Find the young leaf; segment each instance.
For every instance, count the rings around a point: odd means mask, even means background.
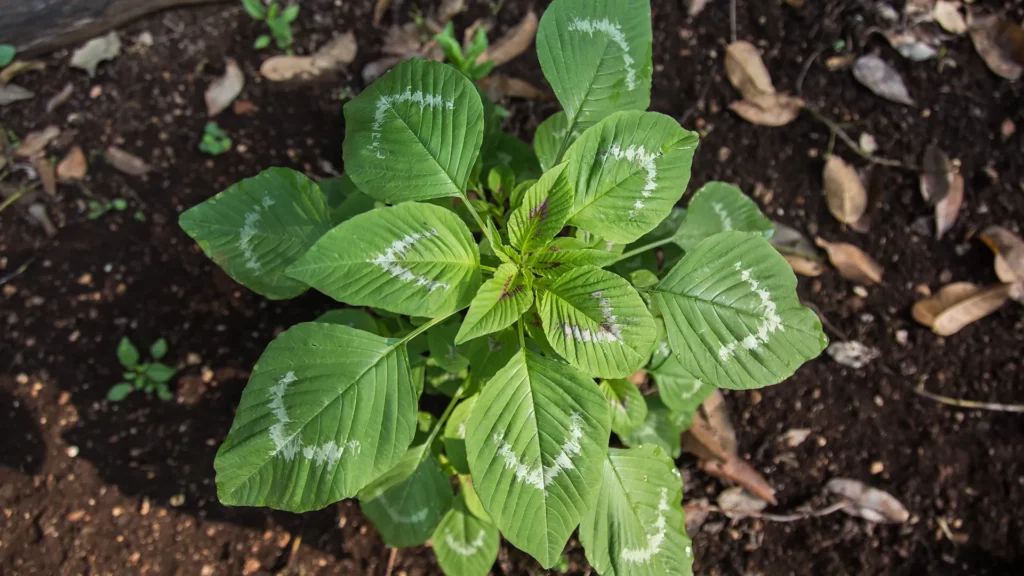
[[[442,439],[445,446],[445,452],[454,468],[460,473],[469,474],[469,467],[467,458],[465,441],[466,433],[466,423],[479,395],[473,395],[460,402],[454,409],[446,423]]]
[[[167,354],[168,346],[166,339],[160,338],[151,345],[150,350],[150,355],[153,360],[160,360]]]
[[[611,265],[617,261],[619,255],[599,250],[587,249],[562,249],[553,245],[540,250],[530,258],[530,265],[532,270],[548,278],[555,278],[582,266],[595,266],[599,268]]]
[[[658,394],[644,397],[648,408],[647,417],[642,426],[618,435],[623,444],[629,447],[639,447],[650,444],[659,446],[674,458],[680,457],[681,451],[681,435],[689,427],[692,420],[692,414],[673,413],[663,402]]]
[[[569,181],[576,193],[570,216],[571,223],[603,238],[618,243],[632,242],[652,230],[669,215],[674,205],[681,197],[689,181],[692,159],[698,143],[698,134],[684,130],[673,118],[653,112],[626,111],[613,114],[585,133],[571,146],[565,156],[568,167]]]
[[[442,515],[451,507],[453,496],[450,484],[428,446],[424,444],[410,449],[402,456],[393,468],[360,492],[359,497],[361,510],[373,523],[387,545],[394,547],[419,546],[429,538]]]
[[[701,381],[721,388],[740,389],[757,388],[777,383],[788,377],[804,362],[817,356],[828,343],[815,312],[802,306],[796,294],[796,278],[785,259],[760,235],[740,232],[723,232],[706,239],[684,257],[652,291],[657,308],[664,314],[671,349],[685,370]]]
[[[219,449],[214,465],[220,502],[226,505],[263,506],[295,512],[319,509],[341,499],[351,497],[372,480],[391,468],[407,450],[416,429],[416,397],[405,347],[399,342],[343,326],[320,323],[301,323],[287,330],[270,343],[257,363],[245,388],[227,440]]]
[[[285,275],[284,270],[303,255],[332,226],[325,197],[313,182],[297,171],[283,168],[271,168],[235,184],[212,198],[182,213],[178,225],[196,241],[206,254],[230,276],[253,291],[270,299],[285,299],[297,296],[308,288],[305,284]]]
[[[542,173],[541,167],[533,150],[525,143],[514,136],[499,131],[495,138],[495,145],[493,151],[486,157],[485,168],[489,169],[498,165],[506,165],[511,168],[517,181],[521,181],[539,178]]]
[[[381,335],[379,328],[375,320],[371,315],[364,311],[359,309],[336,309],[324,313],[316,318],[315,322],[341,325],[349,327],[374,334]]]
[[[159,399],[166,402],[172,400],[174,397],[174,395],[165,383],[158,383],[156,387],[156,392]]]
[[[273,39],[268,34],[262,34],[254,41],[253,48],[257,50],[262,50],[268,47]]]
[[[626,450],[612,448],[604,459],[604,474],[600,491],[587,510],[580,526],[580,541],[584,547],[587,559],[598,573],[610,575],[643,574],[665,574],[692,575],[693,552],[691,542],[684,529],[685,517],[681,504],[683,486],[680,475],[673,462],[659,446],[650,445]]]
[[[499,530],[491,523],[481,519],[471,512],[465,501],[464,491],[456,499],[452,507],[438,525],[431,539],[438,563],[447,576],[487,576],[496,559],[500,542]]]
[[[123,337],[119,343],[116,354],[121,365],[126,368],[132,368],[137,367],[140,355],[138,350],[128,337]]]
[[[125,382],[117,384],[110,388],[107,393],[107,400],[114,402],[119,402],[123,400],[134,390],[134,386],[132,384]]]
[[[599,386],[610,404],[611,424],[611,430],[617,434],[622,434],[642,426],[647,416],[647,406],[642,395],[637,387],[630,381],[626,379],[615,379],[611,380],[603,380]]]
[[[569,181],[566,165],[562,164],[547,172],[527,191],[521,205],[509,216],[508,225],[510,242],[523,253],[539,249],[548,243],[564,226],[573,202],[573,191]]]
[[[243,7],[250,17],[256,20],[263,20],[265,16],[265,8],[260,0],[242,0]]]
[[[480,283],[479,251],[468,228],[453,212],[431,204],[405,203],[399,205],[377,209],[354,217],[332,229],[287,271],[289,275],[338,300],[354,306],[369,305],[400,314],[432,317],[451,313],[468,303]]]
[[[568,122],[565,112],[559,111],[545,119],[537,128],[534,135],[533,146],[542,171],[546,172],[555,166],[560,149],[564,141],[567,148],[580,135],[577,131],[567,142],[568,132]]]
[[[764,216],[755,202],[745,195],[739,188],[723,182],[710,182],[697,191],[689,203],[686,216],[674,238],[676,244],[686,251],[691,251],[703,240],[717,233],[732,230],[751,232],[757,232],[769,239],[774,231],[774,224]]]
[[[590,266],[583,266],[565,274],[538,294],[537,303],[547,339],[553,348],[571,364],[591,376],[607,378],[626,378],[645,363],[654,343],[656,327],[654,321],[636,290],[624,279],[613,273]]]
[[[486,509],[509,542],[533,556],[545,567],[550,567],[558,560],[563,548],[600,483],[600,461],[609,437],[610,428],[608,403],[594,382],[562,362],[545,358],[527,351],[520,351],[483,389],[467,423],[466,445],[469,463],[477,490]]]
[[[345,105],[346,134],[343,151],[346,172],[362,191],[383,202],[392,203],[464,195],[472,168],[478,159],[484,131],[484,111],[477,89],[467,77],[452,67],[436,62],[413,59],[399,64]]]
[[[510,326],[532,305],[534,298],[533,291],[528,282],[528,277],[513,264],[506,263],[499,266],[493,277],[482,284],[472,302],[455,339],[455,343],[463,343],[474,338],[500,331]]]
[[[463,347],[457,343],[457,336],[459,329],[457,322],[449,321],[431,328],[428,332],[428,344],[431,358],[442,368],[448,372],[459,373],[469,368],[469,359],[465,356]]]
[[[150,364],[145,373],[147,378],[157,383],[163,383],[167,382],[173,378],[177,371],[175,368],[158,362],[154,362]]]
[[[542,16],[537,38],[538,58],[545,76],[551,85],[566,114],[570,131],[583,131],[613,112],[623,110],[645,110],[649,107],[652,66],[652,33],[649,0],[625,0],[617,2],[582,0],[554,0]]]

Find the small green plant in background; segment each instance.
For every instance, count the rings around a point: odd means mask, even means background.
[[[210,121],[205,125],[202,139],[199,145],[199,150],[204,153],[213,156],[217,156],[228,152],[232,147],[233,141],[221,127],[215,122]]]
[[[0,44],[0,69],[1,69],[9,65],[14,59],[16,55],[16,50],[13,45],[5,44]]]
[[[128,337],[123,337],[117,349],[117,358],[125,370],[123,374],[124,381],[110,388],[107,393],[107,399],[113,402],[118,402],[124,399],[132,392],[137,390],[149,394],[156,393],[161,400],[168,401],[174,398],[168,386],[168,382],[176,375],[176,368],[159,362],[166,354],[168,349],[166,340],[161,338],[152,344],[149,349],[150,361],[142,363],[139,351]]]
[[[270,35],[264,34],[259,36],[254,43],[254,49],[261,50],[267,48],[273,39],[278,48],[290,52],[294,39],[290,24],[295,21],[299,13],[299,5],[295,4],[282,9],[278,2],[273,1],[267,6],[260,0],[241,0],[246,11],[253,19],[265,22],[270,31]]]
[[[464,52],[461,44],[456,37],[453,23],[449,22],[441,33],[435,36],[448,62],[472,80],[478,80],[487,76],[494,67],[494,61],[477,62],[478,58],[485,53],[489,45],[487,35],[483,26],[478,27],[469,45]]]
[[[127,200],[120,198],[116,198],[110,201],[88,200],[86,204],[88,209],[86,216],[88,220],[95,220],[101,217],[108,212],[112,210],[120,212],[126,210],[128,206]]]

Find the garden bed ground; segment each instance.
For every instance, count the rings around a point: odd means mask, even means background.
[[[91,154],[86,189],[63,185],[48,207],[60,230],[53,240],[12,208],[0,219],[0,278],[28,266],[2,286],[0,349],[0,574],[385,574],[390,554],[352,501],[304,515],[221,507],[216,498],[212,464],[254,360],[277,332],[332,307],[327,298],[311,293],[290,302],[269,302],[236,285],[207,260],[176,225],[177,214],[238,180],[271,166],[287,166],[324,176],[324,160],[340,168],[344,122],[339,89],[362,90],[361,65],[378,57],[383,31],[371,25],[371,1],[304,1],[296,32],[299,52],[309,52],[337,33],[353,30],[360,54],[346,76],[308,86],[269,85],[257,72],[264,55],[250,48],[260,29],[234,3],[173,11],[149,17],[120,31],[127,46],[143,30],[152,33],[154,46],[103,65],[94,79],[67,66],[68,52],[49,54],[47,70],[18,79],[39,97],[2,109],[1,124],[21,137],[50,123],[78,132],[72,140]],[[874,97],[845,71],[829,72],[819,58],[808,67],[801,94],[826,114],[876,136],[880,154],[914,164],[932,141],[962,161],[967,196],[958,223],[941,241],[915,221],[932,213],[917,192],[917,173],[897,168],[886,171],[887,196],[874,228],[865,235],[846,230],[824,208],[820,177],[829,131],[807,114],[782,129],[748,125],[725,108],[737,96],[724,77],[722,59],[729,36],[728,1],[716,0],[695,20],[686,16],[679,1],[653,1],[655,74],[652,107],[706,133],[696,157],[690,191],[709,180],[733,181],[749,193],[759,184],[774,192],[762,208],[774,218],[823,238],[857,243],[886,267],[885,282],[859,297],[835,271],[800,281],[800,296],[821,310],[833,340],[858,340],[883,350],[882,357],[857,371],[821,357],[775,388],[726,395],[741,438],[741,450],[777,489],[783,513],[816,496],[832,476],[854,477],[895,494],[914,515],[902,526],[873,525],[839,514],[787,524],[711,517],[694,539],[700,574],[1020,574],[1024,570],[1024,424],[1019,415],[948,408],[912,393],[922,380],[936,394],[1023,404],[1024,309],[1014,304],[950,337],[941,339],[909,317],[920,284],[934,289],[951,280],[995,282],[991,253],[971,235],[994,222],[1017,230],[1024,215],[1024,135],[1001,136],[1000,127],[1007,118],[1024,127],[1021,87],[992,75],[964,36],[948,44],[951,67],[904,61],[877,37],[862,36],[874,19],[867,2],[824,0],[797,9],[777,0],[738,2],[738,36],[761,44],[777,87],[794,92],[808,58],[842,39],[860,53],[876,50],[903,73],[919,107],[902,107]],[[136,395],[117,405],[106,402],[104,393],[121,375],[114,348],[124,334],[145,345],[163,335],[171,344],[168,358],[182,366],[175,403]],[[206,119],[203,92],[230,56],[238,60],[249,81],[241,97],[256,105],[252,115],[223,114],[218,120],[235,140],[236,150],[211,160],[196,149]],[[106,165],[98,153],[114,144],[150,160],[155,170],[145,178],[127,176]],[[512,101],[509,127],[525,139],[555,105]],[[393,573],[439,574],[429,549],[399,551]],[[692,458],[682,457],[687,499],[718,494],[722,484],[697,472]],[[89,220],[80,208],[87,195],[127,198],[132,209]],[[541,572],[533,560],[505,545],[493,571],[510,575]],[[501,70],[542,84],[533,50]],[[508,1],[496,16],[502,31],[518,22],[530,3]],[[75,87],[70,102],[48,115],[45,101],[69,82]],[[785,448],[778,437],[793,428],[811,428],[811,437],[796,448]],[[455,20],[460,29],[487,12],[486,3],[475,3]],[[589,573],[576,539],[568,547],[573,573]],[[1024,8],[1008,0],[999,5],[1020,22]],[[839,143],[835,150],[851,161],[859,159]],[[146,222],[132,219],[134,208],[144,211]]]

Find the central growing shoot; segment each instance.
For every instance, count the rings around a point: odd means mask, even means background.
[[[531,147],[501,131],[501,112],[463,71],[437,62],[413,60],[398,65],[345,106],[344,177],[315,183],[296,171],[274,168],[241,182],[181,215],[181,227],[235,280],[269,299],[293,298],[311,287],[349,306],[293,327],[272,340],[254,368],[216,465],[219,499],[226,504],[309,512],[353,496],[390,546],[432,544],[442,570],[451,575],[484,575],[496,559],[500,536],[551,568],[576,528],[589,561],[600,574],[689,574],[693,553],[684,528],[681,478],[672,460],[695,409],[716,387],[742,390],[777,384],[822,350],[826,342],[815,314],[799,304],[794,273],[767,240],[774,227],[737,188],[712,182],[693,195],[687,210],[675,207],[685,192],[698,139],[669,116],[645,111],[650,101],[652,34],[647,0],[555,0],[544,14],[537,37],[538,57],[563,110],[540,124]],[[440,416],[417,410],[422,394],[451,397]],[[641,389],[628,378],[639,372],[645,379]]]

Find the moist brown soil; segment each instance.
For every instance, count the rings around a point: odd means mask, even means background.
[[[260,29],[234,3],[153,15],[121,31],[128,47],[143,30],[153,33],[155,46],[102,65],[95,79],[69,67],[66,50],[47,56],[47,71],[19,78],[38,98],[2,109],[2,125],[20,136],[51,123],[72,131],[91,159],[85,187],[61,185],[57,198],[42,198],[61,231],[51,241],[15,207],[0,218],[0,277],[7,278],[0,299],[0,431],[0,574],[385,574],[390,554],[351,500],[305,515],[220,506],[216,498],[212,464],[254,360],[277,332],[332,307],[330,300],[312,293],[287,302],[269,302],[236,285],[208,261],[176,225],[177,214],[238,180],[271,166],[288,166],[325,176],[325,161],[342,170],[342,89],[362,90],[361,68],[379,55],[382,31],[371,26],[371,1],[309,0],[296,26],[297,50],[306,54],[338,32],[355,31],[360,56],[347,74],[311,85],[271,86],[257,74],[263,55],[250,48]],[[995,282],[991,254],[971,236],[990,223],[1018,229],[1024,210],[1024,137],[999,135],[1006,118],[1024,126],[1021,88],[990,73],[965,37],[951,40],[943,66],[903,61],[869,29],[878,22],[866,2],[829,0],[794,8],[778,1],[738,1],[738,36],[760,44],[778,89],[800,93],[824,114],[877,138],[880,154],[913,165],[931,141],[960,159],[967,186],[965,205],[952,232],[937,241],[913,171],[896,168],[885,171],[885,198],[872,231],[861,235],[845,229],[828,214],[821,193],[821,170],[829,141],[827,129],[806,113],[784,128],[762,128],[743,122],[725,108],[737,96],[724,77],[722,59],[729,36],[728,2],[714,2],[696,19],[688,18],[678,1],[653,1],[655,76],[651,107],[705,133],[694,164],[692,191],[708,180],[730,180],[749,193],[759,184],[773,193],[760,199],[770,216],[815,235],[859,245],[886,266],[885,281],[860,297],[836,272],[800,281],[800,296],[821,310],[833,340],[858,340],[881,349],[883,357],[856,371],[821,357],[775,388],[727,395],[741,438],[741,450],[778,490],[782,513],[816,497],[833,476],[853,477],[893,493],[913,514],[905,526],[874,525],[840,514],[788,523],[711,518],[694,537],[698,574],[1024,574],[1024,424],[1019,415],[945,407],[912,393],[920,381],[935,393],[984,401],[1024,403],[1024,378],[1020,377],[1024,321],[1021,306],[1011,305],[949,338],[941,338],[913,322],[908,311],[922,286],[933,289],[950,280]],[[105,392],[121,375],[114,348],[124,334],[145,345],[162,336],[170,340],[169,360],[181,366],[174,403],[134,395],[117,405],[105,401]],[[196,149],[206,119],[203,92],[230,56],[238,60],[249,81],[241,97],[256,104],[253,115],[222,114],[217,120],[235,140],[236,150],[211,160]],[[906,108],[875,98],[845,71],[829,72],[822,63],[840,40],[858,53],[877,51],[903,74],[919,106]],[[121,174],[102,162],[99,152],[115,144],[150,161],[156,169],[144,179]],[[526,139],[555,104],[514,101],[506,128]],[[394,559],[394,574],[440,574],[429,548],[401,550]],[[682,457],[687,499],[716,495],[724,485],[697,472],[692,458]],[[523,574],[544,572],[522,553],[503,545],[494,574]],[[131,210],[87,220],[82,203],[89,197],[129,199]],[[543,85],[533,51],[500,70]],[[530,3],[507,1],[497,15],[499,31],[516,24]],[[70,81],[75,91],[69,102],[48,115],[45,101]],[[475,2],[455,20],[460,29],[489,12],[488,2]],[[591,573],[575,538],[567,547],[573,574]],[[810,439],[787,449],[778,436],[793,428],[811,428]],[[1008,0],[989,4],[1020,22],[1024,8]],[[864,163],[840,143],[835,151],[858,164]],[[145,223],[131,218],[135,208],[146,213]]]

